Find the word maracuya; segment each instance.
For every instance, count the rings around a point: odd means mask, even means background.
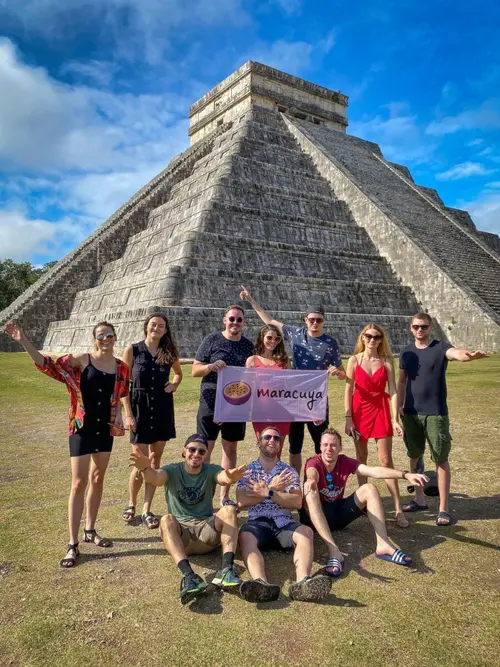
[[[263,397],[291,399],[310,399],[306,404],[309,410],[312,410],[316,402],[323,398],[323,391],[314,392],[314,391],[305,392],[307,391],[289,390],[284,390],[282,389],[276,390],[257,388],[257,398]]]

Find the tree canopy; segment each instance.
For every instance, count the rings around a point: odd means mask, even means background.
[[[29,262],[16,262],[11,259],[0,260],[0,311],[4,309],[8,306],[31,285],[58,262],[49,262],[40,267],[36,267]]]

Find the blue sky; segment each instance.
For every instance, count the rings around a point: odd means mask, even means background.
[[[473,4],[458,0],[429,3],[364,0],[348,3],[331,0],[0,0],[0,256],[40,263],[61,258],[188,145],[188,105],[250,58],[345,93],[350,97],[348,132],[379,143],[386,158],[407,165],[417,183],[436,188],[447,205],[469,209],[479,229],[500,233],[500,51],[498,35],[500,4],[493,0]]]

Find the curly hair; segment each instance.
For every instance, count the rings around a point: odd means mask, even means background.
[[[168,319],[163,313],[151,313],[144,322],[143,328],[145,337],[147,334],[147,327],[151,319],[156,318],[160,318],[164,320],[166,326],[166,330],[159,341],[158,348],[158,352],[156,356],[156,364],[161,365],[167,365],[171,366],[179,357],[179,353],[172,336]]]
[[[259,331],[254,348],[254,354],[262,356],[266,350],[264,340],[265,335],[269,332],[274,332],[280,340],[276,346],[272,354],[272,360],[280,365],[284,368],[288,366],[289,358],[284,346],[283,337],[280,331],[276,326],[269,324],[262,326]]]
[[[354,349],[354,355],[365,351],[365,345],[364,336],[367,331],[374,328],[382,337],[379,343],[377,350],[379,357],[384,358],[391,361],[393,357],[388,338],[387,333],[381,325],[374,323],[370,323],[365,325],[359,336]]]

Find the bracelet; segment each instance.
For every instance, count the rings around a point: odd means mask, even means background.
[[[405,478],[406,480],[406,475],[407,475],[409,471],[401,471],[403,481]]]

